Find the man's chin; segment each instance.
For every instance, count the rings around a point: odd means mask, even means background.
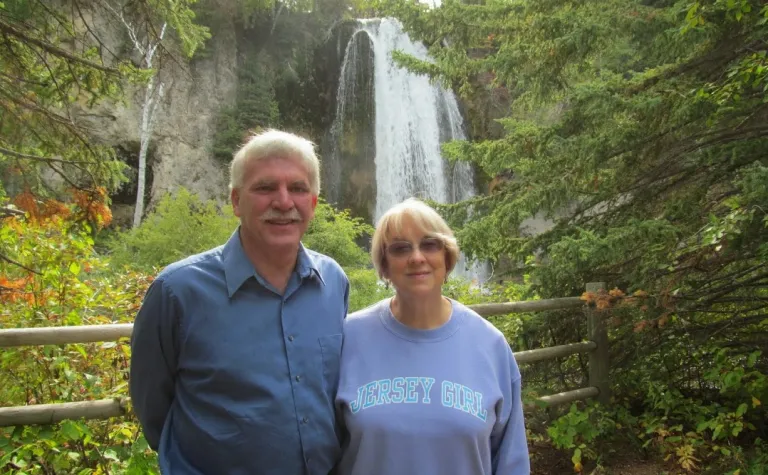
[[[302,236],[296,232],[290,233],[270,233],[270,235],[266,236],[265,243],[269,248],[288,248],[297,247],[299,244]]]

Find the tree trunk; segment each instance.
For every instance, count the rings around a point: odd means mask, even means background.
[[[152,133],[154,122],[156,108],[162,98],[164,90],[164,83],[161,82],[155,90],[155,77],[151,77],[148,83],[145,92],[145,98],[142,110],[142,118],[140,126],[140,147],[138,163],[137,190],[133,222],[132,226],[135,228],[140,225],[144,212],[144,205],[146,181],[146,168],[148,148]]]
[[[148,148],[152,133],[157,106],[162,98],[164,90],[164,83],[160,82],[156,88],[155,84],[157,73],[148,80],[145,92],[145,98],[143,102],[140,129],[140,144],[137,185],[136,201],[132,226],[134,228],[140,225],[144,212],[144,207],[146,175],[146,167]],[[152,68],[153,58],[157,48],[163,39],[167,24],[163,24],[158,41],[142,49],[141,45],[135,40],[134,44],[140,51],[144,50],[144,64],[146,68]]]

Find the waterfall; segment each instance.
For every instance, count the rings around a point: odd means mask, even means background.
[[[447,141],[466,138],[463,121],[456,98],[451,91],[431,82],[426,76],[414,74],[395,65],[391,56],[393,51],[398,50],[423,60],[428,60],[427,50],[422,44],[411,41],[398,22],[392,19],[375,19],[360,21],[346,48],[337,93],[336,115],[331,129],[330,152],[326,164],[329,201],[340,202],[345,193],[339,172],[352,164],[344,152],[345,134],[354,118],[357,122],[351,126],[360,126],[361,110],[372,122],[373,141],[371,145],[375,167],[375,198],[370,214],[374,223],[392,206],[411,196],[446,203],[461,201],[475,195],[474,176],[471,166],[465,162],[449,163],[441,155],[440,144]],[[468,267],[462,255],[454,273],[477,282],[485,278],[485,264],[474,264]],[[370,167],[370,155],[367,160]]]

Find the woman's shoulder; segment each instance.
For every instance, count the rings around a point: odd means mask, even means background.
[[[455,300],[451,299],[455,313],[460,314],[464,325],[473,335],[473,337],[485,338],[506,343],[506,338],[502,332],[487,320],[469,307]]]
[[[369,306],[351,313],[346,318],[344,324],[345,329],[364,327],[378,321],[381,313],[386,307],[388,305],[389,299],[384,299]]]

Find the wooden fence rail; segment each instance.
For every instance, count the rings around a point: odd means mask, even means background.
[[[550,310],[583,308],[586,315],[590,341],[524,351],[513,353],[518,364],[526,364],[554,359],[581,353],[589,353],[589,387],[540,397],[538,400],[550,406],[555,406],[589,398],[597,397],[600,402],[607,404],[610,397],[609,387],[608,340],[607,332],[601,316],[587,307],[579,297],[569,297],[533,301],[481,304],[468,306],[484,317],[518,313],[538,312]],[[0,426],[42,425],[75,419],[105,419],[125,416],[128,398],[65,403],[7,407],[0,407]],[[109,324],[105,325],[12,329],[0,330],[0,348],[41,345],[58,345],[114,341],[132,336],[133,324]],[[604,288],[604,283],[589,283],[586,290],[594,292]]]
[[[7,347],[44,345],[56,345],[113,341],[124,337],[128,338],[132,335],[133,323],[81,326],[47,327],[12,329],[0,330],[0,348]],[[577,297],[533,301],[481,304],[468,306],[484,317],[516,313],[537,312],[551,310],[583,307],[583,302]]]

